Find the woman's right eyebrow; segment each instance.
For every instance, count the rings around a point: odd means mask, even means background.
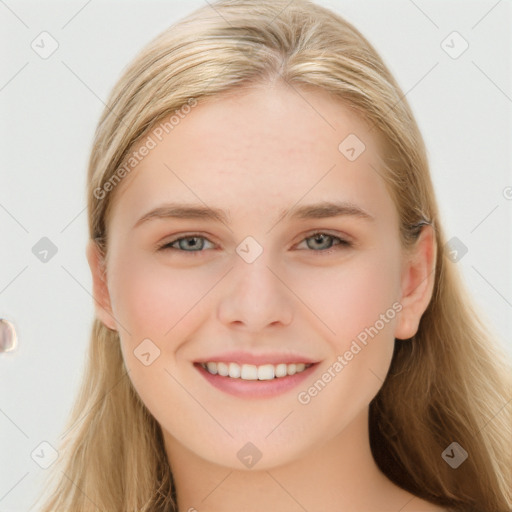
[[[133,229],[153,219],[165,219],[169,218],[180,219],[198,219],[215,222],[219,222],[229,225],[231,222],[229,212],[220,208],[216,208],[205,206],[200,204],[178,203],[167,203],[149,211],[136,221],[132,229]],[[286,219],[320,219],[344,216],[350,216],[359,218],[370,221],[375,220],[375,217],[359,206],[353,203],[340,201],[323,201],[315,204],[298,206],[282,211],[275,224]]]
[[[171,218],[178,219],[198,219],[221,222],[225,224],[230,224],[229,216],[224,210],[216,208],[212,208],[205,206],[182,203],[167,203],[149,211],[140,218],[133,227],[133,229],[151,220]]]

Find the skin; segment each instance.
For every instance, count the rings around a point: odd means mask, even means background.
[[[223,511],[434,511],[443,510],[395,486],[378,470],[370,451],[367,422],[369,403],[380,389],[389,367],[395,341],[412,337],[432,296],[435,242],[431,227],[425,227],[414,250],[406,253],[399,243],[398,213],[379,172],[379,142],[363,120],[322,91],[292,88],[277,82],[217,97],[195,107],[138,165],[115,189],[115,201],[107,224],[109,235],[106,274],[103,278],[100,255],[91,241],[86,252],[91,269],[97,314],[106,326],[119,331],[123,356],[134,387],[163,429],[167,456],[176,482],[179,510]],[[304,384],[276,397],[244,399],[226,394],[210,385],[192,364],[206,355],[239,348],[256,354],[275,351],[305,355],[320,363]],[[299,403],[297,393],[308,389],[348,349],[356,336],[395,304],[401,304],[402,310],[307,404]],[[227,209],[231,224],[200,219],[153,219],[133,228],[138,219],[150,210],[172,200]],[[284,209],[325,200],[351,201],[374,217],[371,221],[347,215],[325,219],[279,220]],[[341,141],[353,132],[367,147],[353,163],[337,149]],[[235,250],[248,235],[253,237],[264,251],[253,263],[246,263]],[[160,355],[147,367],[133,353],[146,337],[159,347]],[[236,453],[249,441],[263,454],[251,470],[243,466]],[[160,251],[156,248],[177,238],[195,235],[207,238],[196,241],[202,252],[174,244],[175,250]],[[337,239],[315,241],[310,232],[317,230],[352,242],[351,246],[337,246]]]

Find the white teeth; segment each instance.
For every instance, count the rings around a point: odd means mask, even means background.
[[[257,370],[258,380],[270,380],[274,378],[274,376],[275,370],[273,365],[269,364],[265,365],[259,366]]]
[[[217,374],[217,363],[213,362],[208,362],[207,365],[207,370],[212,374]]]
[[[217,364],[217,373],[222,376],[228,376],[229,374],[229,369],[227,364],[220,362],[218,363]]]
[[[282,363],[277,365],[275,371],[275,377],[283,377],[287,375],[287,364]]]
[[[257,380],[258,378],[258,370],[256,366],[254,365],[248,365],[244,364],[241,368],[241,379],[246,380]]]
[[[230,363],[229,366],[229,377],[234,378],[240,378],[241,374],[241,369],[239,365],[235,363]]]
[[[246,364],[240,365],[233,362],[227,363],[221,362],[200,363],[208,372],[214,375],[218,374],[221,376],[245,380],[271,380],[275,378],[281,378],[286,376],[290,376],[303,371],[311,365],[302,363],[293,363],[289,364],[281,363],[276,365],[266,364],[258,366]]]

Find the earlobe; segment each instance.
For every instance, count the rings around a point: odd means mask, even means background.
[[[414,336],[418,329],[421,317],[427,308],[431,300],[434,287],[437,248],[434,228],[430,225],[424,225],[422,230],[410,254],[404,262],[401,283],[401,298],[402,310],[398,316],[395,331],[395,339],[408,339]]]
[[[112,312],[110,296],[106,279],[104,261],[100,251],[97,245],[93,240],[89,240],[86,249],[86,255],[92,275],[94,304],[96,316],[106,327],[112,330],[117,330],[116,324]]]

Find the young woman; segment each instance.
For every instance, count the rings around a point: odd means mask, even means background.
[[[92,332],[88,366],[54,474],[57,481],[42,510],[103,511],[425,511],[504,512],[510,509],[510,383],[503,357],[474,310],[444,247],[445,243],[422,138],[404,95],[372,46],[351,24],[329,11],[306,1],[226,0],[202,8],[161,34],[135,59],[115,87],[97,129],[88,172],[89,258],[97,313]]]

